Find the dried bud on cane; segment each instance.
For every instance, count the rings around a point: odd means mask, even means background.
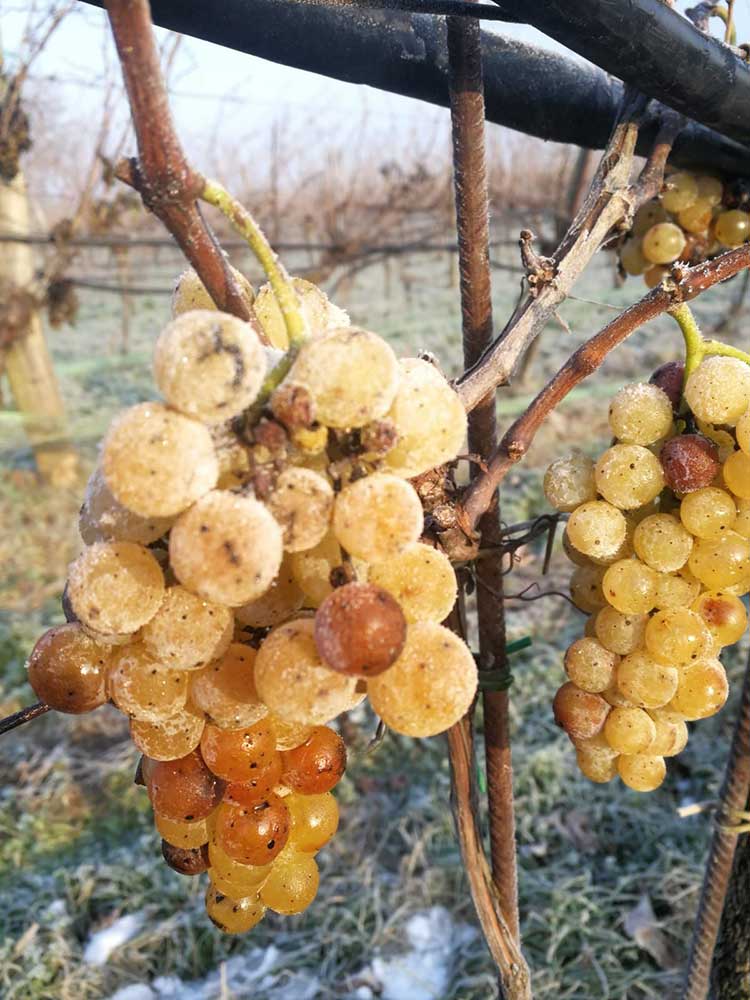
[[[311,427],[315,421],[315,410],[314,401],[309,390],[305,385],[293,381],[285,380],[273,393],[270,400],[270,408],[277,420],[290,431]]]

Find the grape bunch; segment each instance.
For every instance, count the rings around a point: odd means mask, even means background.
[[[669,266],[677,260],[696,265],[726,249],[738,247],[750,238],[750,198],[746,183],[740,180],[727,184],[715,176],[694,174],[688,171],[676,171],[667,175],[660,195],[642,206],[635,214],[631,231],[619,247],[619,263],[627,275],[642,275],[648,288],[656,286],[668,272]]]
[[[108,429],[80,511],[81,554],[70,567],[64,598],[67,622],[40,637],[28,661],[28,678],[39,699],[58,711],[82,714],[109,701],[128,717],[132,741],[141,753],[137,779],[147,788],[166,863],[184,875],[210,874],[205,906],[212,921],[230,934],[248,931],[270,910],[286,915],[304,911],[318,892],[316,853],[335,834],[340,817],[332,790],[346,769],[346,747],[331,722],[369,697],[376,714],[398,733],[424,738],[443,731],[463,716],[476,694],[476,664],[465,643],[441,624],[454,604],[457,587],[453,567],[443,551],[423,541],[423,509],[410,478],[454,460],[463,442],[467,421],[459,397],[432,363],[412,357],[399,361],[383,338],[356,326],[311,283],[293,281],[309,337],[289,356],[283,317],[268,286],[255,296],[241,275],[237,276],[254,314],[252,324],[216,310],[194,272],[187,272],[177,284],[172,319],[156,339],[152,371],[163,401],[141,402],[118,415]]]
[[[738,642],[747,627],[747,614],[741,598],[750,590],[750,366],[735,357],[709,356],[689,375],[683,389],[683,366],[675,362],[662,366],[649,382],[624,386],[610,402],[609,424],[616,441],[595,462],[580,452],[552,463],[543,483],[550,504],[569,515],[563,538],[564,549],[575,566],[569,586],[574,605],[589,615],[582,637],[570,644],[563,663],[568,678],[554,698],[554,717],[575,745],[578,767],[590,781],[605,783],[617,775],[633,790],[650,791],[660,786],[666,775],[665,758],[680,753],[688,743],[688,724],[719,712],[728,696],[727,676],[719,658],[722,648]]]

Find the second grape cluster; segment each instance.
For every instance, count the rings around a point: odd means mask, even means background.
[[[579,769],[593,782],[607,782],[618,774],[626,785],[641,792],[658,788],[666,774],[665,758],[682,752],[688,740],[688,723],[712,716],[724,705],[728,694],[727,676],[719,657],[722,648],[738,641],[747,627],[747,615],[741,597],[750,591],[750,366],[733,357],[711,356],[701,362],[683,387],[683,366],[673,362],[656,371],[651,382],[624,386],[610,403],[609,424],[616,441],[595,462],[580,452],[551,464],[544,482],[546,497],[560,511],[569,512],[563,547],[575,566],[570,585],[573,602],[589,616],[582,636],[569,646],[564,662],[568,680],[557,692],[554,702],[555,719],[574,743]]]

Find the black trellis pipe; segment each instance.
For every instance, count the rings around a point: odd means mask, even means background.
[[[449,104],[445,21],[439,17],[345,6],[331,6],[305,0],[223,0],[219,6],[181,0],[152,0],[153,20],[158,25],[273,61],[355,84],[365,85],[444,106]],[[604,148],[619,106],[623,85],[595,67],[493,34],[481,34],[485,76],[485,99],[488,120],[539,138],[593,148]],[[684,164],[702,164],[732,173],[750,173],[750,150],[700,124],[690,123],[675,144],[673,161]],[[656,132],[659,113],[651,113],[642,129],[639,150],[646,155]],[[540,0],[525,3],[530,12],[541,6]],[[630,7],[635,0],[622,0],[622,5]],[[665,98],[678,88],[673,84]],[[502,0],[508,6],[518,0]]]

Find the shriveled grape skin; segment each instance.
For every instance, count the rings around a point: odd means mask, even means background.
[[[107,701],[105,681],[110,659],[110,650],[96,643],[86,635],[78,623],[70,623],[47,630],[37,641],[27,662],[28,680],[37,697],[56,711],[75,714],[91,711]]]
[[[406,358],[399,361],[399,386],[386,417],[394,423],[397,436],[396,444],[385,455],[385,466],[396,475],[410,478],[454,459],[461,449],[466,435],[467,421],[465,409],[459,397],[434,365],[423,359]]]
[[[241,606],[262,595],[271,585],[281,565],[282,551],[282,533],[280,527],[265,506],[253,498],[222,491],[213,491],[202,498],[178,519],[170,534],[169,552],[171,565],[180,583],[187,589],[207,600],[233,607]]]
[[[151,619],[158,610],[164,596],[164,577],[159,563],[149,550],[134,542],[98,542],[86,549],[69,568],[67,593],[73,610],[80,621],[100,633],[127,634],[134,633]]]
[[[659,454],[667,485],[676,493],[682,495],[710,486],[719,471],[720,466],[718,450],[714,442],[699,434],[683,434],[675,437],[665,443]]]
[[[201,423],[170,410],[158,403],[141,403],[123,412],[112,423],[103,442],[101,462],[107,484],[112,493],[121,504],[145,518],[175,516],[214,487],[218,477],[218,463],[209,431]]]
[[[385,415],[393,402],[399,383],[399,367],[393,351],[383,339],[372,333],[356,327],[343,327],[308,340],[300,350],[290,372],[291,379],[304,385],[309,389],[315,403],[318,420],[327,426],[339,428],[360,427]]]
[[[463,716],[473,701],[477,686],[477,670],[473,656],[461,639],[440,624],[424,622],[408,626],[406,643],[400,656],[388,670],[368,681],[368,694],[374,710],[391,728],[404,735],[426,737],[442,732]]]
[[[650,502],[660,493],[664,486],[664,475],[658,458],[644,446],[620,444],[613,446],[603,453],[597,462],[595,468],[597,489],[604,499],[614,506],[624,510],[634,509]]]
[[[653,373],[649,381],[665,392],[671,403],[674,413],[678,412],[681,402],[684,379],[684,363],[677,361],[670,361],[660,366]]]
[[[88,481],[79,517],[79,532],[85,544],[91,545],[96,542],[114,540],[135,542],[144,545],[148,545],[164,535],[173,524],[174,517],[141,517],[117,501],[108,486],[100,466],[96,467]]]
[[[180,315],[162,330],[155,345],[153,363],[155,381],[168,403],[185,415],[209,424],[220,423],[231,419],[251,404],[257,396],[266,373],[266,360],[262,345],[251,326],[232,315],[214,310],[193,310]]]
[[[339,493],[334,508],[333,529],[338,541],[347,552],[367,562],[379,562],[397,555],[418,541],[423,529],[423,513],[419,498],[413,487],[403,479],[387,473],[377,473],[352,483]]]
[[[591,558],[597,557],[604,558],[615,555],[625,541],[627,530],[627,523],[621,511],[611,504],[595,500],[583,504],[575,509],[570,516],[566,529],[567,537],[578,551]]]
[[[255,660],[255,681],[259,695],[272,712],[284,720],[312,725],[325,724],[350,706],[357,684],[357,678],[337,673],[323,664],[315,645],[313,620],[302,618],[284,624],[271,631],[262,644]]]
[[[208,852],[206,844],[193,848],[184,848],[173,845],[166,840],[162,838],[162,856],[167,865],[175,871],[184,876],[192,877],[204,873],[208,868]]]
[[[271,511],[282,530],[284,547],[287,552],[297,552],[314,548],[328,532],[333,509],[334,493],[328,481],[314,471],[301,467],[290,467],[281,473],[267,502]]]
[[[406,639],[407,623],[399,605],[390,593],[371,583],[352,582],[336,589],[323,602],[316,613],[314,632],[317,651],[326,665],[337,671],[351,676],[370,677],[381,673],[390,667],[402,651]]]
[[[567,682],[558,689],[553,702],[553,713],[556,724],[562,728],[574,740],[590,739],[601,731],[610,709],[603,697],[596,693],[584,692],[571,682]]]
[[[714,356],[704,359],[688,379],[685,388],[685,399],[694,415],[699,419],[711,424],[728,424],[733,427],[746,411],[750,402],[750,367],[737,358]]]
[[[261,700],[256,689],[254,677],[254,665],[257,652],[252,647],[239,643],[232,643],[222,657],[199,671],[190,674],[190,696],[195,705],[204,711],[213,724],[225,728],[238,728],[255,724],[268,714],[268,708]]]
[[[456,575],[449,559],[442,551],[424,543],[417,543],[390,559],[370,566],[367,581],[389,591],[398,602],[407,622],[428,621],[442,622],[449,614],[455,602],[457,591]]]
[[[669,434],[672,426],[672,406],[668,397],[658,386],[648,383],[634,383],[621,388],[610,403],[609,412],[609,423],[613,434],[621,443],[648,446]]]
[[[203,600],[179,585],[167,589],[162,603],[157,613],[144,627],[141,634],[144,643],[158,662],[167,667],[189,670],[198,669],[206,663],[220,657],[227,649],[233,637],[233,617],[228,608],[214,602]]]

